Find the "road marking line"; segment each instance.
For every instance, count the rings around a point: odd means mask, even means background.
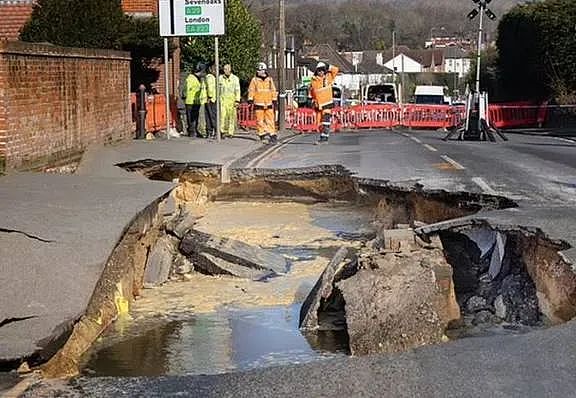
[[[262,163],[269,157],[277,152],[284,147],[290,142],[300,135],[295,135],[285,140],[282,144],[274,146],[264,152],[259,156],[251,161],[247,164],[246,168],[259,168]]]
[[[401,135],[402,135],[409,138],[411,136],[407,133],[402,132]]]
[[[432,146],[428,144],[423,144],[424,148],[425,147],[429,150],[433,152],[437,152],[438,150]]]
[[[452,165],[453,166],[457,169],[460,170],[464,170],[465,168],[465,167],[456,161],[452,159],[448,156],[446,155],[442,155],[441,158]]]
[[[417,143],[422,144],[422,142],[419,138],[412,136],[410,136],[410,139]]]
[[[490,187],[486,181],[485,181],[480,177],[473,177],[471,180],[481,188],[485,193],[493,195],[497,195],[497,191],[496,191],[491,187]]]
[[[564,142],[568,142],[573,144],[576,143],[576,140],[571,139],[567,138],[559,137],[553,137],[557,140],[563,141]]]

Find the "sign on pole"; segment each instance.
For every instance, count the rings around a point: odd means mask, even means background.
[[[160,36],[164,37],[165,52],[165,65],[168,65],[168,37],[197,36],[216,36],[225,34],[224,0],[159,0],[159,14]],[[168,66],[165,69],[166,105],[167,137],[169,140],[170,132],[169,77]],[[220,111],[220,101],[218,94],[216,100],[217,137],[220,141],[219,115]],[[216,64],[216,84],[217,90],[219,85],[218,76],[218,49],[216,40],[215,56]]]
[[[223,35],[225,32],[224,9],[224,0],[159,0],[159,11],[160,35],[164,37],[173,36],[206,36]]]

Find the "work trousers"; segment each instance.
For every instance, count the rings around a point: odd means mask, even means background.
[[[206,132],[208,137],[215,137],[216,133],[216,124],[217,126],[216,117],[216,103],[208,101],[205,105]]]
[[[275,115],[274,108],[271,106],[265,109],[256,108],[255,112],[257,121],[257,132],[260,137],[266,134],[272,135],[276,135],[275,120]]]
[[[186,104],[187,126],[188,136],[193,137],[202,137],[198,129],[198,125],[201,105],[197,104],[192,105]]]
[[[225,101],[223,100],[221,104],[221,130],[222,134],[229,136],[233,136],[235,132],[236,128],[237,114],[236,105],[235,101]]]
[[[332,113],[332,109],[324,109],[322,110],[317,110],[316,117],[316,123],[318,127],[318,130],[323,137],[329,137],[331,131]]]

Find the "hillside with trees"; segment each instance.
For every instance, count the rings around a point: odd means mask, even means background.
[[[471,0],[437,0],[433,1],[417,0],[338,0],[334,1],[318,0],[286,0],[287,32],[296,36],[297,42],[328,43],[340,50],[378,50],[390,48],[392,44],[392,31],[396,31],[398,43],[414,48],[422,47],[425,41],[432,34],[445,34],[468,38],[475,38],[478,20],[470,21],[465,16],[475,6]],[[272,33],[278,13],[277,1],[261,0],[247,0],[247,4],[262,20],[266,38],[272,37]],[[501,15],[522,0],[493,0],[490,6],[497,15]],[[486,26],[487,36],[490,41],[494,41],[497,22],[487,20]]]

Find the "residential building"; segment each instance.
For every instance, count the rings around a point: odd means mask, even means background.
[[[461,78],[468,74],[471,64],[471,58],[469,53],[464,50],[456,47],[446,48],[444,54],[444,71],[450,73],[457,73],[459,78]]]
[[[29,19],[33,8],[33,0],[0,0],[0,40],[18,40],[19,32]]]

